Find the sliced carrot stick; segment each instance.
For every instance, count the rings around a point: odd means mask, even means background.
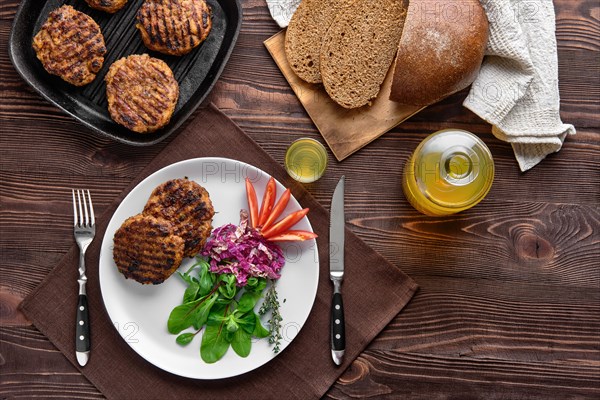
[[[318,235],[312,232],[300,230],[290,230],[268,238],[269,241],[302,241],[311,239],[319,237]]]
[[[275,203],[276,191],[276,185],[275,181],[272,176],[269,180],[263,197],[257,224],[258,227],[262,227],[266,221],[272,210]]]
[[[282,195],[273,208],[270,214],[262,226],[263,231],[268,229],[277,219],[282,213],[286,207],[288,203],[291,196],[291,192],[290,189],[286,189]]]
[[[246,183],[246,188],[248,205],[250,214],[250,219],[251,225],[254,229],[257,225],[258,221],[258,209],[256,192],[254,187],[248,177],[245,181]]]
[[[268,239],[270,237],[275,236],[281,233],[286,231],[293,226],[303,218],[309,211],[309,207],[290,214],[270,227],[266,230],[262,232],[264,237]]]

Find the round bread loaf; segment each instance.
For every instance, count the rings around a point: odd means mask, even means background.
[[[411,0],[396,58],[390,100],[409,105],[429,105],[465,88],[476,79],[484,54],[488,37],[488,20],[479,0]]]

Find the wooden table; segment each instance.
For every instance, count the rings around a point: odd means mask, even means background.
[[[531,399],[600,398],[600,115],[599,9],[597,1],[556,0],[562,120],[577,126],[577,136],[567,138],[564,148],[527,173],[520,173],[509,145],[492,137],[489,126],[460,105],[467,92],[459,93],[419,114],[339,164],[330,154],[330,166],[324,178],[306,188],[327,208],[335,184],[341,173],[347,176],[347,207],[349,227],[371,246],[415,279],[422,288],[410,303],[328,391],[327,397],[451,398],[460,399],[484,398]],[[0,357],[0,397],[99,398],[103,397],[17,309],[22,299],[40,283],[72,244],[70,187],[91,188],[99,215],[166,143],[146,148],[133,148],[98,137],[42,99],[15,73],[7,54],[7,41],[18,0],[2,0],[0,11],[1,136],[0,283],[1,334]],[[280,163],[287,145],[299,136],[321,138],[261,42],[279,30],[262,0],[244,1],[244,23],[235,51],[210,98]],[[428,218],[413,210],[402,195],[399,182],[402,165],[420,141],[430,132],[448,127],[469,129],[482,137],[493,153],[497,170],[494,186],[486,199],[474,209],[448,218]]]

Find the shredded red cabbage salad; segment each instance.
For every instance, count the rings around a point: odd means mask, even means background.
[[[235,275],[237,282],[237,286],[245,286],[249,277],[259,277],[275,280],[280,277],[280,271],[285,263],[283,252],[277,244],[267,241],[258,230],[251,227],[248,223],[248,213],[245,209],[240,211],[240,225],[227,224],[213,230],[211,236],[206,243],[201,255],[208,256],[210,263],[210,271],[219,274],[229,273]]]

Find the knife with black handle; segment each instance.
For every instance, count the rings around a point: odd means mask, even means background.
[[[333,361],[337,365],[342,365],[345,350],[345,330],[344,311],[341,290],[341,286],[344,275],[344,231],[345,227],[344,204],[344,185],[345,177],[342,176],[335,189],[332,199],[330,221],[330,279],[332,280],[334,287],[331,310],[331,352]]]

